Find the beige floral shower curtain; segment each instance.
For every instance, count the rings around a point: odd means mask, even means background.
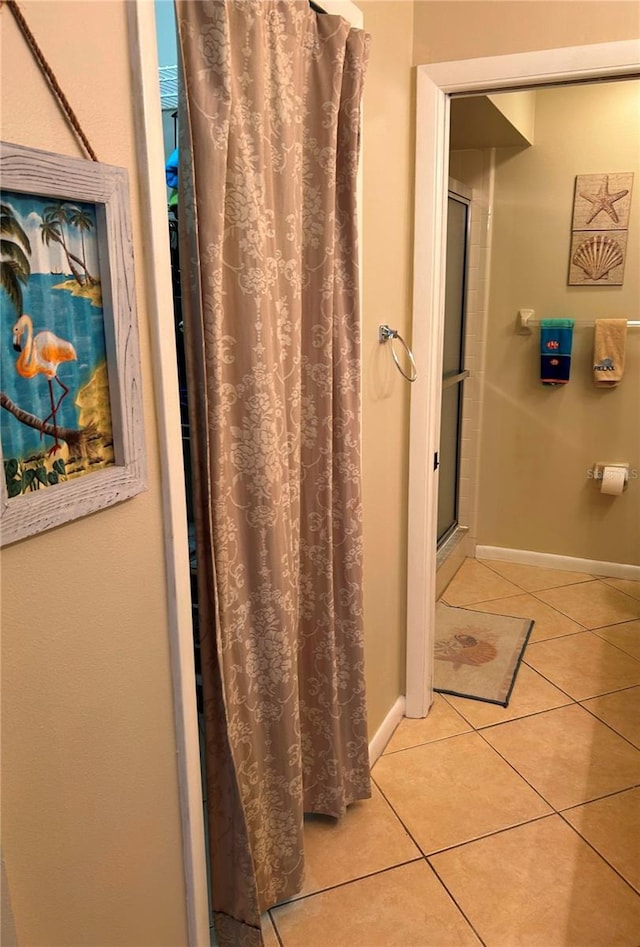
[[[181,259],[195,474],[201,645],[205,699],[207,779],[213,901],[218,935],[221,944],[261,944],[259,912],[300,890],[304,873],[303,812],[341,816],[350,802],[370,796],[363,662],[361,477],[360,472],[360,357],[356,193],[361,93],[369,40],[340,17],[314,13],[306,0],[176,0],[185,91],[180,148],[182,247]]]

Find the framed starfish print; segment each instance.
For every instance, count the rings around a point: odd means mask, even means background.
[[[0,541],[4,545],[131,497],[145,488],[145,480],[139,358],[126,170],[95,162],[63,156],[0,142],[0,338],[0,444],[4,472],[0,480]]]
[[[596,231],[611,230],[628,230],[633,178],[633,172],[620,173],[581,174],[576,177],[572,231],[592,230]]]
[[[612,172],[608,173],[577,175],[575,185],[568,285],[573,286],[619,286],[623,283],[634,172]]]

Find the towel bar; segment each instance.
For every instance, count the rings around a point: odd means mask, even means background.
[[[532,318],[534,314],[534,310],[519,310],[516,323],[517,333],[523,335],[530,335],[533,328],[540,326],[540,321]],[[594,328],[596,322],[592,321],[583,321],[575,320],[574,329],[585,328]],[[628,328],[640,328],[640,321],[634,320],[627,323]]]

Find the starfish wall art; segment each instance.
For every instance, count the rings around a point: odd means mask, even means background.
[[[618,173],[585,174],[576,176],[568,285],[619,286],[623,284],[633,180],[633,172]]]

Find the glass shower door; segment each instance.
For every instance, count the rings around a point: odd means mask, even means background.
[[[468,373],[464,368],[464,339],[467,251],[469,223],[469,202],[464,198],[450,192],[448,198],[448,215],[446,265],[445,315],[443,361],[443,381],[439,454],[439,476],[437,530],[437,539],[439,546],[458,524],[459,472],[463,382]]]

